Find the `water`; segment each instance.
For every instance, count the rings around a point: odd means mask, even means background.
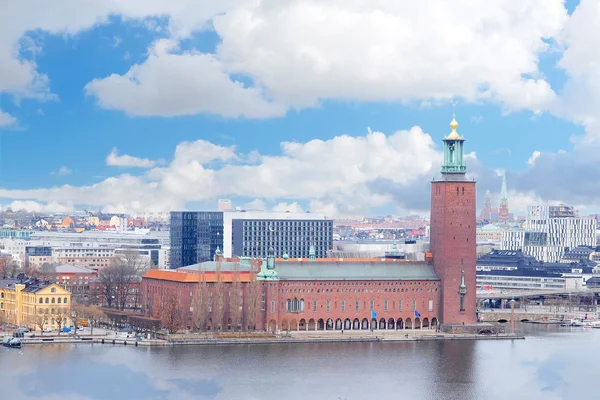
[[[528,339],[515,341],[448,341],[428,342],[336,344],[197,346],[150,348],[104,345],[51,345],[14,350],[0,349],[0,399],[70,400],[205,399],[305,399],[360,400],[381,398],[442,399],[553,399],[600,398],[600,389],[595,389],[600,373],[595,361],[600,353],[600,329],[566,328],[528,325]]]

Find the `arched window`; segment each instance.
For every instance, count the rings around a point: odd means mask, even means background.
[[[51,293],[56,293],[56,288],[52,287],[54,288],[51,288]]]
[[[387,312],[388,310],[388,301],[386,298],[384,301],[384,312]]]
[[[68,300],[67,297],[64,297],[64,299],[63,303],[66,304],[67,304]]]
[[[61,299],[59,296],[58,301],[59,305],[61,303]]]
[[[465,193],[465,190],[463,186],[462,188],[462,193],[463,197]]]
[[[345,300],[342,300],[341,303],[341,311],[342,313],[345,312]]]
[[[40,297],[39,302],[41,304],[43,304],[43,298]]]
[[[49,299],[47,296],[45,299],[45,303],[48,304],[49,303]]]
[[[300,302],[300,311],[303,312],[304,312],[304,299],[301,299]]]
[[[289,299],[287,299],[286,304],[286,312],[290,312],[291,310],[291,300]]]
[[[459,188],[457,185],[456,190],[456,194],[458,197],[459,193]]]
[[[2,303],[4,302],[0,303],[0,309],[4,309],[4,303]]]
[[[55,302],[55,298],[52,298],[51,301],[52,304],[56,303]]]
[[[4,292],[1,292],[0,294],[0,298],[4,298],[5,296]]]

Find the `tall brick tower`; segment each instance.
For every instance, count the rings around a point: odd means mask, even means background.
[[[477,322],[476,317],[476,184],[474,180],[467,180],[463,146],[465,141],[456,131],[458,124],[454,117],[450,125],[452,132],[443,139],[444,147],[444,162],[442,166],[440,178],[432,182],[430,229],[430,248],[433,255],[434,268],[441,280],[440,311],[440,321],[443,329],[456,325],[472,325]]]

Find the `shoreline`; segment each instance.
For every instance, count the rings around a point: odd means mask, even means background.
[[[74,338],[51,338],[54,340],[28,339],[22,339],[22,346],[69,344],[95,344],[115,346],[154,347],[179,346],[216,346],[240,344],[293,344],[322,343],[374,343],[423,342],[447,340],[525,340],[525,335],[480,335],[435,333],[437,334],[405,335],[396,335],[374,334],[370,336],[358,336],[348,335],[344,337],[329,335],[301,335],[266,338],[253,338],[249,337],[239,338],[192,338],[165,340],[157,339],[146,339],[138,340],[134,338],[96,337]]]

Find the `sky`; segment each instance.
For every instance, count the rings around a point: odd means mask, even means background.
[[[386,0],[230,0],[213,1],[175,0],[65,0],[57,1],[24,0],[0,3],[0,205],[39,212],[67,212],[78,209],[133,213],[179,210],[214,210],[219,198],[230,198],[236,207],[283,211],[314,211],[332,216],[428,213],[431,179],[438,176],[442,159],[442,138],[449,133],[454,101],[460,134],[466,138],[467,170],[477,182],[479,205],[488,189],[497,204],[502,174],[506,174],[511,211],[521,216],[528,205],[564,203],[576,206],[583,214],[599,212],[600,130],[600,0],[563,1],[557,0],[425,0],[418,2]]]

